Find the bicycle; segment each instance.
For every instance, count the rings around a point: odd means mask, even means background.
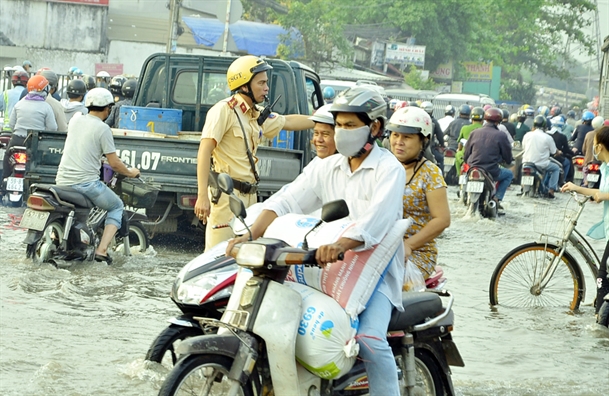
[[[570,309],[574,311],[578,309],[585,296],[586,288],[582,267],[576,258],[567,250],[572,247],[583,257],[595,279],[600,265],[600,260],[585,237],[575,228],[586,203],[592,198],[571,193],[572,198],[566,203],[564,211],[556,211],[552,221],[548,212],[536,214],[535,218],[544,230],[534,230],[541,233],[538,241],[527,243],[517,247],[505,255],[495,269],[490,282],[489,292],[490,304],[514,307],[540,307],[561,306],[568,303]],[[572,210],[573,202],[577,203],[577,208]],[[543,210],[549,207],[537,207]]]

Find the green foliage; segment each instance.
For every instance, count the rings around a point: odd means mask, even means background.
[[[511,100],[516,101],[522,103],[533,103],[536,94],[536,90],[532,82],[525,82],[525,83],[512,80],[506,80],[502,85],[500,89],[500,100]]]
[[[391,42],[404,42],[409,38],[416,38],[416,44],[426,46],[425,70],[434,70],[441,63],[452,61],[455,66],[463,61],[493,61],[494,65],[502,67],[502,77],[522,81],[522,71],[527,70],[563,79],[568,78],[572,59],[571,49],[578,49],[584,53],[592,54],[596,49],[594,40],[583,29],[591,25],[590,16],[595,7],[593,0],[455,0],[243,0],[246,17],[268,23],[275,22],[288,29],[297,28],[303,37],[304,59],[316,69],[325,62],[351,58],[353,37],[346,38],[345,27],[358,27],[370,37]],[[285,57],[291,57],[300,52],[285,40],[279,54]],[[394,37],[380,36],[377,31],[382,28],[394,28]]]
[[[416,67],[410,65],[408,72],[404,72],[404,79],[406,83],[413,88],[419,90],[434,90],[437,85],[432,78],[425,80],[422,78],[421,73]]]

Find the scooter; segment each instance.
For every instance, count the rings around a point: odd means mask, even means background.
[[[522,164],[521,169],[521,183],[522,195],[528,197],[539,197],[540,193],[540,188],[542,184],[545,174],[545,172],[541,171],[536,167],[534,163],[528,162]]]
[[[600,183],[601,174],[600,173],[600,169],[601,161],[593,161],[586,166],[586,182],[588,188],[597,188]]]
[[[447,146],[444,150],[444,168],[443,172],[445,180],[448,185],[454,185],[458,183],[457,172],[455,166],[455,150]]]
[[[177,346],[186,339],[194,336],[203,335],[206,329],[202,327],[196,317],[203,317],[220,319],[225,309],[229,298],[233,290],[238,269],[237,263],[233,257],[224,255],[227,243],[221,243],[192,260],[179,272],[173,284],[170,294],[171,299],[181,311],[181,315],[168,319],[169,325],[157,336],[148,349],[145,359],[164,365],[170,368],[174,366],[179,358],[176,352]],[[308,228],[303,228],[303,224],[297,225],[283,216],[274,221],[275,227],[265,233],[264,238],[274,238],[283,237],[287,234],[310,229],[320,219],[311,217]],[[425,282],[427,291],[439,292],[445,287],[447,280],[444,276],[444,271],[440,266],[436,266],[434,273]],[[247,209],[246,224],[251,227],[259,211],[257,204]],[[229,224],[236,235],[243,235],[247,230],[243,227],[239,227],[234,224]],[[273,230],[282,231],[276,234]]]
[[[302,300],[300,294],[283,284],[292,264],[316,265],[315,250],[295,249],[279,239],[262,238],[236,247],[232,251],[240,268],[229,304],[233,309],[227,309],[221,319],[197,318],[202,326],[218,329],[216,334],[209,334],[190,338],[179,345],[177,351],[181,358],[163,383],[159,395],[197,394],[232,395],[360,395],[368,393],[368,383],[363,364],[355,364],[345,375],[333,380],[323,379],[295,362],[294,348],[302,313]],[[402,394],[412,396],[421,394],[442,395],[454,395],[449,365],[460,366],[465,365],[451,336],[453,320],[452,305],[455,298],[448,292],[439,293],[403,293],[404,312],[394,311],[390,324],[388,340],[393,351]],[[322,220],[327,223],[344,217],[348,211],[345,201],[335,201],[324,206]],[[244,205],[232,192],[232,181],[225,177],[220,188],[231,196],[231,209],[241,221],[246,214]],[[443,309],[440,295],[450,297],[447,306]]]
[[[457,193],[459,198],[459,202],[467,207],[469,204],[467,190],[468,175],[469,165],[463,162],[460,172],[459,179],[459,190]]]
[[[45,184],[33,184],[30,188],[30,194],[27,200],[27,208],[23,214],[20,226],[29,229],[25,239],[27,257],[38,263],[48,262],[58,267],[69,267],[72,261],[92,261],[103,232],[107,211],[95,206],[87,197],[71,187]],[[109,250],[112,253],[120,251],[130,256],[132,251],[145,252],[149,245],[149,237],[141,222],[148,220],[145,215],[124,209],[122,223]],[[152,207],[159,190],[142,181],[137,182],[130,179],[120,179],[115,175],[107,182],[115,187],[126,205],[134,207]]]
[[[14,207],[21,207],[23,203],[24,180],[27,160],[26,147],[20,146],[12,146],[1,155],[2,158],[5,155],[9,157],[9,162],[10,176],[2,180],[4,190],[6,194],[7,204]]]
[[[479,211],[482,216],[486,218],[495,219],[498,215],[496,202],[492,199],[496,192],[496,184],[490,175],[481,168],[475,167],[470,167],[467,174],[467,181],[466,188],[469,204],[467,214],[471,216],[472,215]]]
[[[572,158],[572,162],[574,169],[573,183],[578,186],[582,185],[582,184],[584,177],[583,169],[584,165],[584,157],[580,155],[577,155]]]

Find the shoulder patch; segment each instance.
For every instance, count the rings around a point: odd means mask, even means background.
[[[236,98],[234,96],[229,99],[227,103],[230,108],[233,109],[234,109],[238,102]]]
[[[276,118],[277,115],[274,113],[270,113],[268,117],[270,119],[272,119]]]
[[[247,111],[247,107],[245,103],[242,102],[240,105],[240,108],[243,114],[244,113]]]

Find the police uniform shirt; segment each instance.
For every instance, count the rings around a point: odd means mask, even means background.
[[[240,93],[219,102],[208,111],[202,133],[202,138],[211,138],[215,140],[217,145],[212,154],[215,172],[227,173],[234,179],[251,183],[255,183],[255,179],[251,169],[244,141],[244,133],[235,115],[235,111],[240,118],[247,137],[247,143],[257,164],[256,151],[263,135],[270,139],[276,136],[285,124],[285,117],[272,112],[262,126],[257,125],[257,119],[259,115],[259,111],[249,106]]]

